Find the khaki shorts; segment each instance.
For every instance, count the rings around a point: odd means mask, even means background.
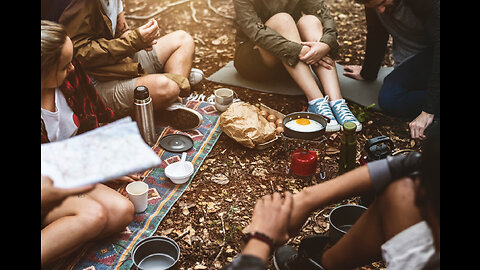
[[[410,227],[399,233],[387,241],[381,246],[382,256],[386,263],[388,270],[421,269],[435,252],[432,233],[426,222],[422,221]]]
[[[128,115],[133,108],[134,97],[133,95],[136,85],[138,77],[125,80],[116,80],[104,82],[95,82],[95,86],[103,102],[113,110],[118,118]],[[141,50],[132,56],[133,60],[140,63],[147,74],[163,73],[163,64],[159,61],[154,48],[150,51]]]

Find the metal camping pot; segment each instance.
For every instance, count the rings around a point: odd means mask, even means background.
[[[319,137],[324,135],[326,126],[330,119],[322,115],[308,112],[295,112],[290,114],[289,114],[284,117],[282,122],[284,129],[283,135],[287,137],[300,139],[311,140]],[[322,125],[321,129],[313,132],[309,131],[310,132],[302,132],[293,130],[287,127],[286,123],[293,121],[300,118],[303,118],[315,120]]]
[[[131,257],[136,268],[140,270],[157,269],[177,269],[177,263],[180,257],[180,249],[177,243],[173,240],[164,236],[152,236],[144,239],[139,242],[134,246]]]

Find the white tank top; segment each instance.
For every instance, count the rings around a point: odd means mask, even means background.
[[[79,122],[78,118],[73,112],[69,106],[62,92],[57,88],[55,90],[55,113],[41,108],[41,117],[44,121],[49,141],[51,142],[63,140],[71,137],[75,135],[78,130]]]

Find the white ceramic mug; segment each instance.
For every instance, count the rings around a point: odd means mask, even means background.
[[[133,204],[135,209],[135,212],[138,213],[145,211],[147,207],[148,194],[148,190],[149,188],[147,184],[141,181],[136,181],[128,184],[126,188],[127,193],[130,200]]]
[[[215,101],[215,107],[220,111],[224,112],[233,101],[234,95],[234,91],[228,88],[219,88],[214,91]]]

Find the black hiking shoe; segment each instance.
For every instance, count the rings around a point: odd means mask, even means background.
[[[277,270],[325,270],[320,264],[302,254],[299,254],[297,250],[293,247],[288,245],[284,245],[276,250],[273,257],[274,265]]]

